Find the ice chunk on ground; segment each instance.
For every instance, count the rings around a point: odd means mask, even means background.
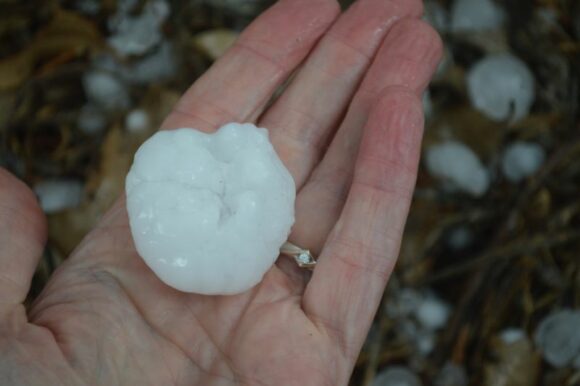
[[[163,42],[157,50],[122,70],[125,77],[129,82],[137,84],[145,84],[164,81],[174,76],[177,70],[177,62],[172,44],[168,42]]]
[[[472,243],[474,238],[473,233],[469,227],[465,226],[460,226],[455,228],[449,233],[447,241],[450,247],[455,250],[459,250],[463,249],[467,247]]]
[[[515,183],[519,182],[524,179],[536,173],[544,162],[546,157],[544,149],[539,145],[535,143],[519,141],[511,144],[504,152],[502,160],[502,170],[507,179]]]
[[[512,344],[526,338],[526,334],[524,330],[517,328],[509,328],[500,332],[500,338],[504,343],[508,344]]]
[[[85,91],[90,102],[107,111],[119,111],[128,108],[130,104],[130,97],[126,85],[115,76],[109,72],[97,70],[91,70],[83,75],[83,83]]]
[[[550,314],[541,321],[535,333],[534,340],[536,345],[542,353],[545,360],[552,365],[559,368],[571,365],[576,358],[580,355],[580,311],[576,310],[564,309]]]
[[[81,201],[84,187],[80,181],[65,179],[55,179],[40,182],[34,186],[34,190],[39,199],[40,205],[44,212],[49,214],[76,207]]]
[[[499,121],[510,119],[516,121],[528,115],[535,98],[534,79],[532,72],[522,60],[510,54],[504,53],[488,56],[474,65],[467,75],[467,85],[470,99],[473,106],[492,120]]]
[[[391,366],[388,367],[377,375],[372,384],[372,386],[421,386],[422,382],[416,374],[409,369],[403,366]]]
[[[106,128],[107,124],[107,117],[106,113],[94,105],[89,103],[82,107],[79,113],[77,121],[78,126],[81,131],[87,134],[94,134],[102,132]]]
[[[426,296],[415,310],[415,316],[422,326],[430,330],[436,330],[444,326],[448,320],[450,311],[449,306],[439,299],[433,296]]]
[[[433,146],[428,149],[426,156],[426,162],[429,172],[434,176],[449,182],[455,187],[474,196],[481,196],[487,192],[490,182],[489,174],[475,153],[467,146],[459,142],[450,140]]]
[[[125,10],[121,10],[112,18],[109,26],[113,34],[108,40],[109,44],[120,54],[125,56],[134,55],[142,55],[160,43],[162,39],[161,27],[170,13],[170,8],[168,3],[164,0],[152,0],[147,2],[141,14],[136,16],[128,15]]]
[[[496,3],[492,0],[455,0],[451,13],[451,27],[454,32],[475,31],[489,30],[501,27],[505,21],[506,17],[505,11]]]
[[[258,283],[275,262],[282,244],[286,241],[294,220],[295,185],[292,177],[279,158],[269,140],[267,131],[250,124],[230,123],[211,135],[189,128],[158,132],[140,147],[126,180],[127,206],[132,233],[138,253],[163,282],[179,290],[204,294],[233,294],[246,291]]]
[[[149,126],[149,116],[145,110],[141,109],[135,109],[128,113],[125,120],[125,126],[128,131],[133,132],[140,132],[146,130]]]

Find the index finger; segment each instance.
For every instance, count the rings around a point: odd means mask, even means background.
[[[187,126],[206,131],[211,131],[228,122],[244,122],[256,117],[266,104],[275,90],[290,74],[306,56],[322,34],[326,31],[341,10],[335,0],[281,0],[255,20],[241,35],[237,41],[184,95],[162,125],[163,130]]]

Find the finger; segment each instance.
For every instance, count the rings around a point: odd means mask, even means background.
[[[380,44],[395,21],[407,17],[419,17],[422,12],[422,2],[418,0],[359,0],[337,20],[321,40],[293,81],[273,106],[269,109],[261,120],[260,125],[266,127],[270,130],[272,142],[294,178],[298,187],[302,185],[314,166],[319,161],[322,150],[328,142],[328,137],[337,125]]]
[[[441,41],[436,32],[424,22],[417,20],[402,20],[394,26],[387,36],[354,99],[344,121],[320,164],[316,168],[297,198],[296,209],[297,216],[291,240],[300,245],[318,253],[341,212],[349,188],[361,136],[371,108],[384,88],[400,85],[404,86],[419,96],[428,83],[439,61],[441,53]]]
[[[46,239],[46,221],[35,196],[26,185],[0,167],[0,304],[0,318],[5,316],[24,301],[29,290],[32,278],[43,250]]]
[[[331,233],[305,292],[303,306],[305,311],[321,329],[337,340],[346,355],[354,357],[360,348],[378,305],[386,283],[395,264],[416,178],[423,127],[422,103],[415,92],[401,87],[389,88],[374,108],[367,125],[357,161],[352,184],[343,212]]]
[[[247,121],[262,109],[274,91],[304,58],[318,39],[328,28],[340,11],[338,4],[335,0],[281,0],[263,14],[246,29],[232,48],[209,69],[185,94],[163,124],[161,128],[193,127],[203,130],[210,130],[229,122],[242,122]]]

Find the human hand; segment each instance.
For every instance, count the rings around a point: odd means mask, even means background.
[[[205,296],[179,292],[163,284],[137,256],[130,233],[124,199],[120,199],[56,272],[27,313],[23,304],[46,237],[46,224],[32,193],[12,176],[0,171],[0,385],[346,385],[396,259],[416,177],[423,123],[420,97],[438,62],[442,46],[435,32],[420,20],[420,0],[360,0],[341,16],[335,0],[281,0],[246,29],[235,46],[192,86],[163,124],[163,128],[192,127],[210,131],[230,121],[251,121],[269,129],[272,142],[297,183],[296,222],[290,240],[320,256],[312,277],[306,277],[289,259],[281,258],[256,287],[237,296]],[[267,108],[268,102],[275,90],[299,65],[298,71],[281,96]]]

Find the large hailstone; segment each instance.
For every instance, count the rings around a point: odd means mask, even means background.
[[[269,141],[267,131],[250,124],[229,123],[213,134],[207,134],[188,128],[159,132],[146,141],[136,153],[134,162],[126,180],[127,206],[132,233],[138,253],[163,282],[179,290],[204,294],[232,294],[244,292],[258,283],[277,258],[282,244],[287,240],[294,218],[295,185],[292,177],[278,157]]]
[[[518,58],[510,54],[495,54],[487,57],[475,64],[466,77],[469,95],[473,106],[492,120],[499,121],[510,119],[517,121],[527,116],[535,99],[534,78],[532,73],[525,63]]]

